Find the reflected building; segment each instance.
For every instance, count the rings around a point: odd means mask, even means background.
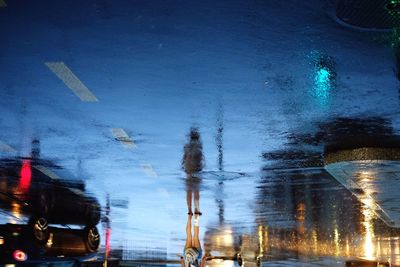
[[[358,257],[370,260],[380,259],[386,262],[396,263],[399,255],[392,251],[393,245],[396,246],[394,240],[398,240],[400,231],[389,227],[376,217],[373,211],[361,203],[349,192],[326,173],[322,172],[318,175],[310,176],[310,180],[301,182],[301,175],[290,178],[292,183],[291,187],[292,197],[289,202],[281,197],[276,197],[282,187],[269,184],[266,188],[260,190],[267,190],[271,195],[256,212],[257,220],[260,226],[259,236],[262,244],[263,258],[267,260],[273,260],[280,257],[287,258],[296,258],[307,261],[322,257],[331,257],[341,259]],[[274,203],[282,203],[279,209],[266,206],[265,203],[270,201]],[[282,217],[281,223],[276,224],[276,219],[269,220],[269,215]],[[285,183],[291,183],[287,179]]]
[[[264,259],[293,258],[303,261],[317,261],[323,258],[331,258],[344,263],[351,259],[361,259],[386,263],[394,266],[399,264],[400,255],[398,251],[400,232],[378,208],[389,204],[379,197],[385,187],[383,183],[389,166],[378,162],[370,162],[377,173],[373,174],[366,165],[349,167],[344,165],[334,168],[330,165],[325,169],[321,163],[330,164],[334,156],[316,152],[342,148],[348,145],[362,147],[376,147],[380,150],[393,146],[394,137],[391,128],[377,118],[363,120],[339,119],[320,126],[321,132],[311,135],[289,136],[290,143],[294,145],[307,145],[310,149],[310,153],[291,153],[289,148],[283,152],[266,153],[266,165],[258,188],[257,205],[255,209],[256,220],[261,230],[260,237],[265,236],[269,238],[263,238],[262,250]],[[356,155],[361,159],[367,155],[367,151],[357,151]],[[393,164],[389,170],[393,183]],[[352,154],[347,152],[342,155],[342,160]],[[397,187],[389,182],[389,189]],[[383,201],[377,206],[375,199]],[[326,148],[323,144],[333,144]],[[398,198],[391,198],[395,203]],[[394,156],[392,148],[390,155]],[[377,156],[376,150],[372,155]]]

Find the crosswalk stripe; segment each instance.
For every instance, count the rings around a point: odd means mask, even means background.
[[[75,94],[77,96],[82,100],[80,101],[89,102],[97,102],[98,100],[96,97],[63,62],[46,62],[45,64],[57,77],[63,81],[65,85],[71,89]]]
[[[84,196],[83,190],[82,192],[81,190],[74,188],[68,188],[69,190],[77,195],[82,196]]]
[[[60,180],[61,178],[56,174],[47,168],[43,166],[37,165],[33,167],[38,170],[47,176],[54,180]]]
[[[60,180],[61,178],[59,176],[49,169],[43,166],[37,165],[33,167],[38,170],[47,176],[54,180]],[[78,195],[83,196],[84,196],[84,194],[81,190],[74,188],[66,188],[70,191]]]
[[[33,167],[38,170],[47,176],[54,180],[60,180],[61,178],[59,176],[49,169],[43,166],[37,165]],[[74,188],[69,188],[67,189],[74,193],[81,196],[84,196],[84,194],[81,190]]]
[[[151,164],[144,163],[146,164],[141,164],[141,166],[146,175],[151,178],[156,178],[158,176]]]
[[[6,143],[0,140],[0,151],[10,153],[15,153],[16,151],[15,149]]]
[[[114,128],[111,130],[115,140],[116,140],[120,142],[125,148],[131,149],[136,148],[136,146],[134,142],[122,128]]]
[[[158,188],[158,190],[157,190],[160,195],[164,197],[169,198],[170,196],[170,194],[167,189],[163,188]]]

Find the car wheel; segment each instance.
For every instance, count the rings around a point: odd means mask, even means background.
[[[85,244],[88,251],[89,252],[95,252],[98,250],[100,243],[100,235],[98,231],[97,227],[86,227],[85,230]]]
[[[42,244],[47,242],[47,241],[49,237],[49,227],[48,222],[45,218],[41,217],[40,217],[33,220],[32,219],[33,235],[35,239],[35,240]]]

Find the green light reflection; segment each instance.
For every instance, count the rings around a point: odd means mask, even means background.
[[[316,74],[314,79],[314,83],[315,93],[320,104],[325,105],[328,103],[329,95],[331,90],[333,86],[332,81],[333,76],[329,71],[329,70],[325,68],[321,68],[316,71]]]

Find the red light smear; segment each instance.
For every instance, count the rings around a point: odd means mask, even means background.
[[[111,229],[109,228],[107,228],[105,232],[105,236],[106,236],[105,240],[106,244],[105,243],[106,248],[105,255],[107,259],[108,257],[111,249],[110,244]]]
[[[20,174],[21,180],[20,178],[20,183],[19,185],[22,192],[25,193],[29,188],[30,187],[32,174],[31,169],[31,164],[30,160],[23,160]]]
[[[13,255],[15,260],[18,261],[25,261],[27,260],[27,256],[26,253],[20,250],[15,250],[17,251],[14,251]]]

